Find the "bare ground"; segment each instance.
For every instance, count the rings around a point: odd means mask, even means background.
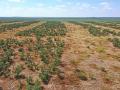
[[[39,25],[43,23],[39,22],[37,23],[35,23],[28,26],[22,27],[16,29],[10,30],[5,31],[7,32],[0,33],[0,39],[14,38],[21,39],[21,38],[25,38],[26,37],[15,36],[16,33],[22,31],[28,30],[33,28],[34,27],[38,26]]]
[[[120,49],[113,47],[113,45],[106,39],[109,37],[95,37],[89,34],[88,30],[87,30],[82,27],[78,25],[74,25],[69,23],[65,23],[69,31],[68,32],[65,38],[65,47],[64,52],[61,59],[62,63],[60,67],[60,68],[64,73],[64,80],[59,79],[58,76],[54,76],[51,80],[51,81],[48,87],[46,90],[49,88],[49,90],[120,90]],[[86,74],[87,80],[82,80],[76,76],[75,71],[77,69],[84,71]],[[53,87],[50,89],[49,86]],[[54,87],[56,85],[57,88]]]
[[[61,63],[60,67],[59,67],[62,72],[64,72],[64,79],[60,79],[57,75],[54,75],[52,79],[50,81],[48,85],[46,85],[44,89],[47,90],[120,90],[120,49],[114,47],[111,42],[108,41],[108,37],[95,37],[90,34],[89,34],[88,30],[79,25],[69,24],[71,23],[65,23],[65,24],[68,29],[69,30],[67,34],[64,38],[65,44],[64,51],[61,59]],[[22,31],[30,29],[40,24],[40,23],[37,24],[33,24],[29,26],[24,27],[11,31],[5,32],[0,34],[0,38],[6,39],[9,38],[15,38],[20,39],[24,37],[16,37],[15,35],[18,31]],[[83,80],[77,76],[75,72],[76,70],[80,70],[85,72],[86,74],[87,80]],[[0,78],[0,83],[3,83],[3,85],[8,86],[13,86],[10,84],[14,84],[19,82],[15,82],[15,80],[10,80],[8,79],[3,82],[5,80],[1,79]],[[32,74],[31,72],[32,76],[34,76],[33,72]],[[16,57],[17,59],[14,60],[18,60],[18,58]],[[6,87],[7,89],[10,87]],[[35,38],[33,37],[32,37],[30,38]],[[22,72],[25,73],[25,72],[26,71]],[[28,74],[27,72],[26,75]],[[9,80],[9,84],[8,82]]]

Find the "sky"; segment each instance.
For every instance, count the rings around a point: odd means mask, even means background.
[[[0,0],[0,17],[120,17],[120,0]]]

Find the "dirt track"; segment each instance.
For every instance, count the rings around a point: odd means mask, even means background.
[[[62,63],[60,67],[60,68],[64,73],[64,80],[61,80],[56,76],[53,77],[50,82],[50,85],[58,85],[58,88],[56,89],[54,87],[54,90],[118,90],[120,89],[120,61],[119,63],[120,57],[118,57],[120,54],[120,50],[116,48],[113,47],[111,43],[107,40],[107,37],[95,37],[89,34],[88,30],[78,25],[71,24],[69,23],[65,23],[69,31],[68,32],[64,40],[65,42],[65,47],[64,52],[61,59]],[[84,71],[87,75],[85,76],[89,79],[86,81],[82,80],[75,75],[75,70],[78,69]],[[53,90],[53,88],[51,89],[48,90]],[[117,53],[114,53],[115,52]]]

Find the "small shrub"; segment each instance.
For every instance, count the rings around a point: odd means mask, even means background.
[[[38,80],[36,80],[33,87],[33,90],[42,90],[42,86],[41,88],[40,83]]]
[[[15,71],[15,76],[18,80],[20,78],[21,74],[20,74],[22,71],[22,67],[19,65],[17,65]]]
[[[114,46],[120,48],[120,39],[116,38],[115,38],[111,40],[113,41],[112,42]]]
[[[23,48],[19,48],[18,51],[20,52],[24,52],[24,49]]]
[[[88,80],[87,76],[85,72],[78,69],[77,70],[76,68],[75,73],[77,76],[78,77],[82,80],[86,81],[87,80]]]
[[[44,83],[47,84],[48,84],[51,76],[50,75],[49,70],[42,70],[39,76]]]

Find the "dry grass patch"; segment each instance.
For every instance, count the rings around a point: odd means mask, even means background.
[[[76,76],[82,80],[86,81],[87,80],[88,80],[87,74],[82,70],[76,69],[75,72]]]
[[[98,46],[97,48],[96,46],[96,51],[99,53],[105,53],[106,48],[102,46]]]

